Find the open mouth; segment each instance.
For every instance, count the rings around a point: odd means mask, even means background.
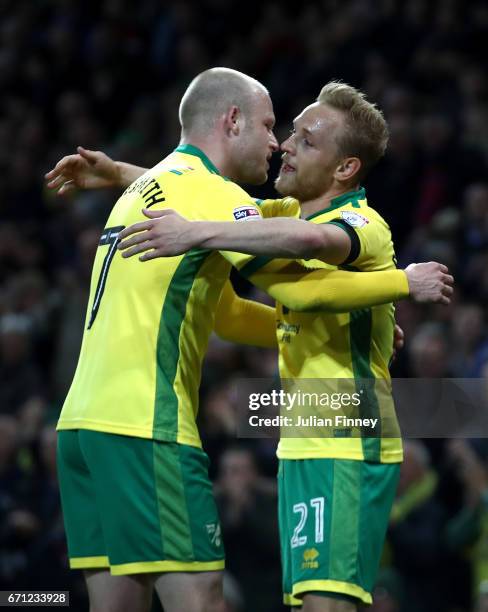
[[[287,163],[283,163],[281,167],[281,172],[284,173],[290,173],[295,171],[295,168],[289,164]]]

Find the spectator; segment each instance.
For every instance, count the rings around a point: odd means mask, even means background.
[[[30,334],[29,321],[25,315],[7,314],[0,319],[0,413],[15,414],[18,408],[31,397],[37,395],[42,388],[40,371],[37,365],[32,361],[31,354],[32,339]]]
[[[435,496],[438,480],[437,474],[431,467],[428,451],[421,441],[406,440],[404,444],[404,461],[401,467],[397,497],[393,506],[387,540],[391,548],[394,567],[399,570],[404,580],[405,596],[409,609],[419,612],[445,612],[449,599],[449,592],[441,569],[445,566],[445,548],[443,542],[443,532],[445,520],[445,512]]]
[[[259,475],[252,450],[245,447],[234,446],[229,448],[222,454],[219,465],[219,472],[216,484],[216,494],[222,526],[222,532],[227,552],[226,568],[237,578],[242,588],[247,609],[266,612],[281,609],[278,535],[276,490],[274,481],[265,479]]]

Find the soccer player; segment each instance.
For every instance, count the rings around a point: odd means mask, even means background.
[[[393,269],[369,274],[326,270],[309,271],[287,260],[270,262],[264,275],[255,269],[255,259],[241,254],[194,249],[184,256],[141,266],[133,260],[122,258],[116,248],[120,231],[140,217],[140,207],[174,206],[190,219],[247,220],[261,215],[252,198],[221,174],[237,181],[257,184],[267,178],[267,160],[277,146],[272,131],[274,119],[268,94],[261,84],[235,71],[216,69],[198,75],[185,93],[180,108],[183,140],[176,151],[129,186],[113,209],[101,238],[94,265],[84,338],[77,370],[58,424],[60,482],[71,567],[85,568],[92,609],[147,609],[151,589],[154,584],[166,610],[211,610],[220,588],[223,553],[219,527],[206,470],[206,461],[195,424],[200,366],[220,299],[219,320],[228,310],[220,298],[232,263],[281,303],[295,312],[311,309],[343,311],[369,304],[381,304],[407,295],[409,291],[421,299],[443,301],[446,288],[441,271],[434,264],[412,268],[407,274]],[[247,303],[254,321],[270,322],[269,309]],[[140,170],[121,165],[116,168],[126,178],[140,175]],[[65,179],[63,164],[51,177]],[[296,288],[297,282],[307,282],[307,295]],[[234,323],[230,336],[239,339]]]

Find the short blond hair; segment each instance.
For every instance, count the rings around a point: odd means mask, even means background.
[[[345,117],[345,128],[336,139],[341,157],[355,156],[361,160],[361,168],[358,176],[360,180],[364,178],[372,167],[378,162],[385,152],[388,141],[388,127],[382,112],[376,105],[368,101],[364,93],[349,85],[341,82],[331,81],[323,87],[317,99],[318,103],[327,105],[342,112]]]

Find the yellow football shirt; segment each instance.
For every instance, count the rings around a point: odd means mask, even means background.
[[[142,207],[173,208],[190,220],[240,221],[262,216],[253,199],[237,185],[221,176],[217,169],[201,150],[189,145],[179,147],[170,155],[130,185],[115,204],[102,235],[94,262],[84,336],[76,372],[58,422],[58,429],[88,429],[118,434],[176,442],[197,446],[201,444],[195,421],[198,405],[201,365],[214,324],[214,315],[224,283],[228,278],[232,264],[242,265],[251,257],[237,253],[225,253],[196,249],[181,256],[140,263],[137,257],[124,259],[117,249],[118,234],[125,227],[143,219]]]
[[[357,415],[363,417],[380,418],[374,436],[352,437],[282,437],[278,447],[278,457],[287,459],[329,457],[399,463],[402,459],[402,446],[391,393],[391,383],[388,366],[392,355],[394,324],[394,305],[390,304],[344,313],[303,313],[291,312],[277,303],[277,331],[279,347],[279,367],[282,380],[307,379],[306,390],[314,389],[320,392],[329,387],[332,392],[339,390],[332,383],[326,384],[327,379],[354,379],[358,382],[371,381],[367,386],[368,400]],[[352,236],[352,250],[347,262],[351,269],[362,271],[377,271],[393,269],[397,266],[389,227],[382,217],[367,204],[364,188],[333,199],[330,207],[307,218],[314,223],[336,223]],[[318,261],[301,262],[309,268],[335,268]]]

